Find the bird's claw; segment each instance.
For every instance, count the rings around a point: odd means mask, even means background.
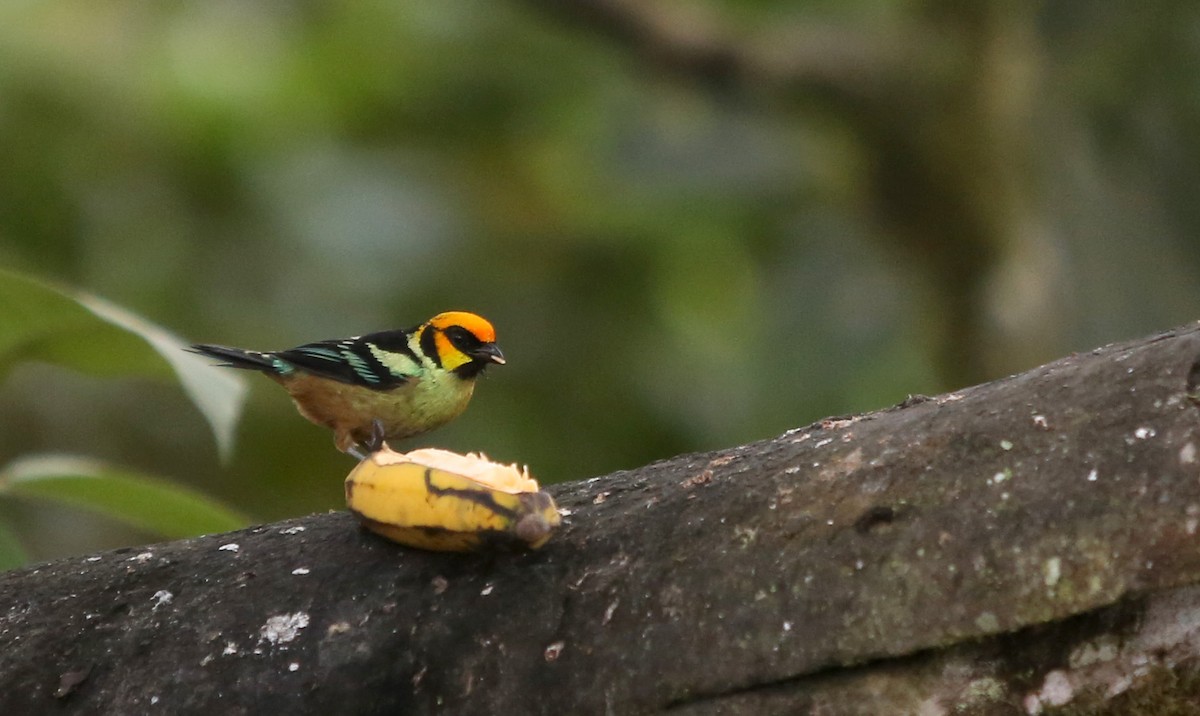
[[[379,418],[372,419],[370,436],[359,442],[351,444],[344,452],[361,461],[366,459],[370,455],[385,448],[385,427]]]
[[[385,448],[385,428],[383,422],[378,418],[374,418],[371,424],[371,433],[369,439],[364,443],[364,447],[370,452],[375,452]]]

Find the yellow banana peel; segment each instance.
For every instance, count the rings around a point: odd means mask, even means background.
[[[480,454],[463,455],[430,447],[402,454],[384,446],[359,463],[344,482],[347,504],[367,529],[398,543],[435,551],[474,551],[491,546],[514,545],[535,549],[544,545],[562,521],[552,497],[540,489],[526,468],[492,462]]]

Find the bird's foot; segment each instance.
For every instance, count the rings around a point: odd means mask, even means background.
[[[385,427],[383,423],[378,417],[372,420],[370,437],[363,444],[365,448],[371,452],[375,452],[385,448]]]
[[[359,460],[364,460],[371,454],[386,448],[385,437],[385,427],[381,420],[377,418],[372,420],[370,435],[366,438],[358,442],[350,444],[344,451]]]

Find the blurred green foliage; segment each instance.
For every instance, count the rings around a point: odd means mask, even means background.
[[[1192,320],[1198,303],[1200,131],[1200,9],[1178,1],[1141,5],[755,1],[614,3],[634,14],[625,25],[587,11],[588,2],[396,2],[18,2],[0,5],[0,265],[86,289],[193,340],[267,349],[416,323],[446,308],[472,309],[494,321],[510,365],[490,372],[462,419],[405,447],[428,444],[527,463],[544,482],[578,479],[684,452],[759,440],[827,415],[870,409],[1023,369],[1070,352]],[[278,386],[254,380],[231,462],[221,463],[202,416],[175,385],[134,379],[102,380],[35,363],[16,366],[0,388],[0,462],[39,451],[76,453],[182,481],[265,519],[341,507],[341,481],[352,465],[324,431],[299,418]],[[0,520],[32,540],[39,557],[140,540],[56,511],[0,504]],[[96,340],[96,353],[118,350],[109,340]]]
[[[179,381],[209,422],[221,453],[228,454],[245,390],[241,380],[182,350],[187,346],[166,331],[111,304],[85,294],[74,295],[8,271],[0,270],[0,376],[25,361],[40,361],[95,376],[136,376]],[[0,498],[46,500],[92,511],[161,536],[182,537],[234,529],[246,525],[247,519],[183,486],[91,460],[54,453],[39,455],[23,455],[0,466]],[[0,570],[26,562],[26,550],[7,524],[0,521]]]

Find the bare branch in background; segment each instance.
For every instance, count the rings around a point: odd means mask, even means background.
[[[1028,88],[1012,84],[1013,53],[1028,50],[1030,11],[949,6],[933,9],[921,24],[872,37],[850,27],[838,27],[797,13],[789,22],[755,34],[731,32],[729,20],[691,4],[626,0],[525,0],[528,4],[623,46],[648,65],[725,93],[750,95],[764,107],[796,121],[826,113],[856,133],[866,157],[864,210],[877,218],[887,247],[920,271],[929,296],[925,307],[934,362],[947,388],[984,380],[994,371],[987,358],[990,319],[986,293],[988,282],[1016,244],[1026,206],[1023,188],[1026,114],[1007,105],[1023,108]]]

